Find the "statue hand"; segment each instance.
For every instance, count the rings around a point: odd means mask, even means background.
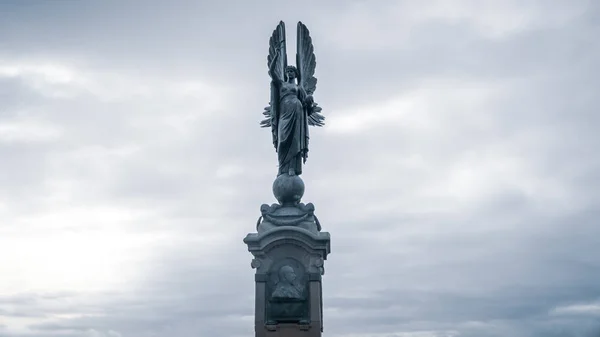
[[[308,95],[305,99],[306,105],[310,107],[314,104],[314,99],[312,95]]]

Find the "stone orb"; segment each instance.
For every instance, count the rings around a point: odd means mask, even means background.
[[[273,192],[276,199],[283,205],[288,205],[295,204],[299,203],[304,193],[305,187],[303,180],[297,175],[291,176],[287,174],[283,174],[278,176],[275,180],[273,184]]]

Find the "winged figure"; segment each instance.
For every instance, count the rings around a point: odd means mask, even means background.
[[[271,82],[271,93],[269,106],[263,112],[266,118],[261,123],[261,127],[271,127],[274,145],[278,155],[279,167],[278,176],[282,174],[297,175],[302,174],[302,165],[306,162],[308,155],[309,131],[307,126],[323,126],[325,117],[321,114],[321,108],[314,101],[313,96],[318,79],[314,77],[316,62],[312,41],[307,28],[302,22],[298,22],[297,29],[297,43],[296,66],[287,64],[285,29],[285,24],[281,20],[269,40],[269,53],[267,60]]]

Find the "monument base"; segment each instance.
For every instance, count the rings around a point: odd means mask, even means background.
[[[277,177],[273,185],[273,192],[279,204],[261,205],[261,215],[256,226],[257,232],[248,234],[244,240],[254,257],[250,266],[256,269],[255,280],[255,337],[284,336],[320,337],[323,330],[322,317],[322,291],[321,282],[324,271],[324,261],[330,252],[330,235],[326,232],[321,232],[321,226],[314,212],[314,205],[300,203],[304,190],[304,184],[299,176],[283,175]]]
[[[255,280],[255,337],[277,336],[320,337],[323,330],[322,317],[322,288],[321,283],[324,272],[324,261],[330,251],[330,235],[326,232],[320,232],[300,227],[298,226],[276,226],[264,231],[248,234],[244,240],[254,257],[250,266],[256,269]]]
[[[314,328],[310,325],[305,325],[290,323],[282,323],[278,325],[267,325],[264,327],[264,331],[257,331],[256,336],[267,337],[321,337],[321,332],[320,328]]]

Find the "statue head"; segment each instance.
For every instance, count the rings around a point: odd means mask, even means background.
[[[285,265],[279,270],[279,278],[280,282],[283,281],[288,282],[286,283],[291,283],[296,279],[296,275],[293,268],[291,266]]]
[[[285,80],[292,79],[294,79],[298,77],[298,71],[296,67],[292,65],[288,65],[285,70]]]

